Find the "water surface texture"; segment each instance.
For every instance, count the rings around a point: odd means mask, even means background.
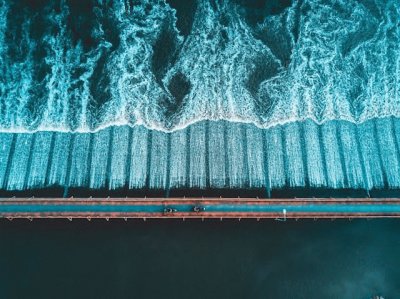
[[[0,130],[13,132],[38,130],[89,131],[117,124],[143,124],[150,128],[173,130],[203,119],[239,121],[255,124],[262,127],[310,118],[318,122],[335,119],[356,122],[383,116],[400,116],[400,3],[396,0],[250,0],[141,0],[89,0],[84,2],[75,0],[31,1],[0,0]]]
[[[261,189],[261,196],[269,196],[272,190],[287,188],[369,189],[400,189],[400,2],[396,0],[284,0],[277,1],[207,0],[188,1],[182,0],[86,0],[30,1],[0,0],[0,190],[25,190],[55,187],[118,190],[165,190],[164,196],[177,189]]]
[[[121,220],[74,220],[70,223],[66,220],[18,220],[11,222],[1,220],[0,237],[4,246],[0,246],[0,298],[24,298],[32,296],[43,298],[67,298],[83,297],[94,298],[232,298],[369,299],[378,293],[386,298],[397,298],[400,293],[400,262],[398,255],[400,249],[399,234],[400,224],[398,220],[385,220],[300,221],[283,222],[246,220],[238,221],[147,221]]]

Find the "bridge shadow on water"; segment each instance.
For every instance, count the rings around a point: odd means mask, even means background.
[[[138,198],[151,197],[161,198],[176,197],[187,197],[192,198],[211,197],[234,198],[240,197],[255,198],[328,198],[364,198],[371,197],[375,198],[396,197],[400,197],[400,189],[375,189],[368,191],[361,189],[340,189],[318,188],[289,188],[269,190],[252,188],[246,189],[229,189],[225,188],[219,189],[198,189],[194,188],[190,189],[180,189],[178,188],[169,190],[161,189],[130,189],[126,187],[114,190],[107,189],[71,188],[66,188],[59,186],[52,187],[18,191],[8,190],[0,190],[0,198],[19,197],[40,197],[49,198],[78,197],[89,198],[87,197],[102,198],[109,197],[113,198],[124,197]]]

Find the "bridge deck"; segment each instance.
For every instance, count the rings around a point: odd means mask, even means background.
[[[232,198],[134,198],[19,198],[11,198],[7,199],[0,199],[0,218],[98,218],[239,218],[367,218],[390,217],[400,217],[400,198],[353,198],[349,199],[345,198],[279,199]],[[195,211],[194,207],[198,207],[200,211]]]

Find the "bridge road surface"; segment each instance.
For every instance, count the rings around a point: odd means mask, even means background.
[[[367,218],[400,217],[400,198],[316,198],[274,199],[238,198],[7,198],[2,198],[0,202],[0,218],[26,218],[30,219],[37,218],[90,218],[147,218],[240,218],[270,218],[274,219],[307,218]]]

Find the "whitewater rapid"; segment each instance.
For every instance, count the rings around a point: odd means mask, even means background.
[[[300,120],[311,119],[318,123],[334,120],[343,120],[358,123],[371,119],[391,116],[400,117],[400,2],[396,0],[321,0],[276,1],[274,6],[270,0],[253,2],[237,0],[204,0],[192,1],[163,0],[134,1],[88,0],[30,1],[0,0],[0,132],[58,131],[94,131],[115,125],[142,125],[152,129],[171,131],[205,119],[251,123],[263,128]]]

